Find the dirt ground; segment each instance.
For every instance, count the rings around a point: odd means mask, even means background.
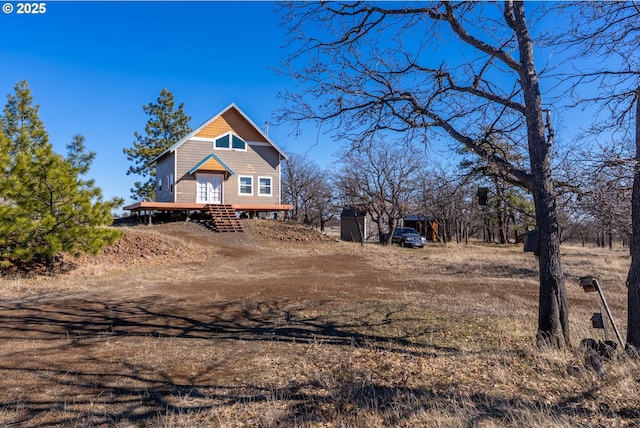
[[[376,365],[387,360],[385,373],[392,373],[395,363],[408,370],[428,356],[433,367],[447,371],[452,358],[495,346],[527,350],[535,329],[536,263],[532,256],[505,249],[507,259],[462,254],[460,247],[435,245],[424,250],[345,243],[307,229],[251,219],[243,233],[216,234],[193,222],[123,228],[124,237],[99,255],[64,260],[74,268],[56,278],[4,279],[0,302],[0,426],[352,426],[347,420],[330,416],[329,385],[318,380],[341,364],[351,367],[354,352],[377,352]],[[588,257],[568,266],[568,277],[575,279],[591,264]],[[589,314],[588,297],[571,290],[580,317]],[[462,325],[490,332],[480,337],[453,333]],[[624,317],[623,294],[614,292],[609,303]],[[460,393],[443,380],[441,393],[452,398]],[[368,406],[341,412],[359,419]],[[375,391],[382,396],[399,388],[395,379],[388,388]],[[380,425],[395,425],[393,417],[384,412]],[[339,393],[348,381],[333,379]]]

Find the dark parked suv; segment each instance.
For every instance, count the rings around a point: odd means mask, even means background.
[[[423,248],[426,242],[426,238],[417,233],[415,229],[407,227],[397,227],[394,231],[392,238],[392,242],[398,244],[402,247],[416,247]]]

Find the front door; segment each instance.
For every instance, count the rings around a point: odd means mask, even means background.
[[[197,190],[196,203],[213,204],[220,204],[222,201],[222,188],[223,176],[221,175],[215,174],[197,173]]]

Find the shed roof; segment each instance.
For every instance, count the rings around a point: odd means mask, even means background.
[[[362,217],[366,217],[367,214],[366,211],[353,208],[348,208],[346,207],[342,209],[341,218]]]

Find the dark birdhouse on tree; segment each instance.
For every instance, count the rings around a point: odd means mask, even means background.
[[[478,204],[482,206],[483,206],[487,205],[488,199],[488,195],[489,189],[485,187],[480,187],[477,192],[478,200]]]
[[[579,281],[579,285],[582,287],[585,292],[593,292],[597,291],[596,282],[592,276],[583,276],[585,277],[581,277]]]
[[[597,329],[604,329],[604,326],[603,317],[601,313],[594,313],[590,319],[592,324],[592,328]]]
[[[537,256],[539,252],[539,234],[538,229],[534,229],[534,230],[523,233],[524,248],[524,252],[531,252]]]

